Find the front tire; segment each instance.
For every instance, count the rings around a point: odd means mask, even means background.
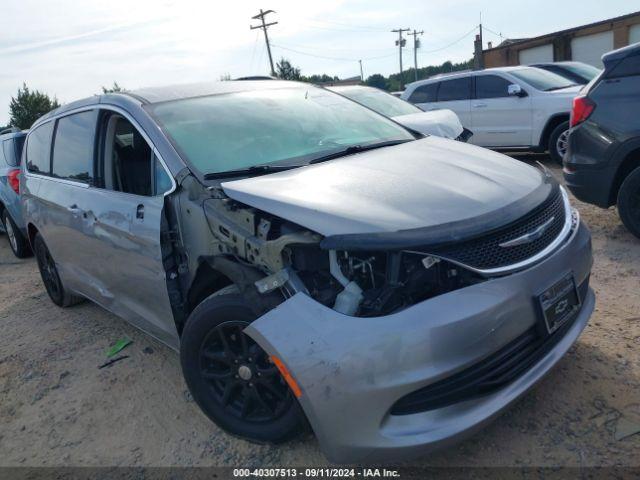
[[[82,301],[82,298],[72,294],[64,288],[58,273],[56,265],[41,235],[37,233],[34,239],[34,251],[40,272],[42,280],[45,286],[47,292],[53,303],[61,307],[67,307],[73,305]]]
[[[181,363],[184,377],[194,400],[208,417],[224,430],[236,436],[258,443],[278,443],[291,439],[303,431],[307,421],[296,399],[265,351],[247,335],[243,331],[256,317],[241,294],[218,294],[214,293],[197,306],[188,319],[181,337]]]
[[[618,193],[617,205],[620,217],[626,228],[636,237],[640,238],[640,166],[634,170],[626,177],[621,186]]]
[[[565,121],[555,127],[550,136],[548,146],[549,153],[552,159],[558,164],[562,165],[563,159],[566,153],[568,144],[569,122]]]
[[[27,241],[11,217],[7,210],[5,210],[2,216],[2,220],[10,247],[15,256],[20,259],[25,258],[32,254]]]

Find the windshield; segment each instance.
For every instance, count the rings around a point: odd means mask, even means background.
[[[561,67],[573,73],[587,81],[590,81],[598,75],[600,74],[601,70],[591,65],[580,63],[572,63],[570,64],[562,64]]]
[[[556,90],[569,87],[576,84],[561,76],[546,70],[535,68],[523,68],[521,69],[509,71],[513,76],[539,90],[548,91]]]
[[[392,117],[424,112],[422,110],[407,102],[387,93],[377,89],[368,87],[339,87],[330,89],[345,96],[379,113],[388,117]]]
[[[246,169],[256,165],[304,163],[350,146],[365,146],[382,142],[415,140],[409,132],[391,121],[336,94],[317,87],[310,86],[229,93],[160,103],[149,107],[152,113],[181,155],[201,174]]]

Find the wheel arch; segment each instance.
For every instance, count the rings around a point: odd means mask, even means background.
[[[39,231],[35,225],[33,223],[29,222],[27,226],[27,231],[29,244],[33,249],[33,245],[36,234],[40,232]]]
[[[539,146],[542,150],[546,150],[548,145],[549,139],[554,129],[560,124],[565,121],[569,121],[571,115],[567,112],[563,112],[555,114],[548,119],[543,129],[540,137]]]
[[[284,298],[278,290],[265,294],[260,294],[254,284],[258,280],[262,279],[266,275],[255,268],[241,263],[232,258],[224,256],[210,256],[201,258],[194,278],[186,292],[186,318],[206,298],[217,291],[232,284],[237,286],[240,293],[245,299],[248,305],[258,317],[282,302]],[[184,325],[177,325],[179,335]]]
[[[617,204],[617,199],[620,188],[626,177],[634,170],[640,166],[640,140],[630,151],[625,154],[616,171],[609,196],[609,203],[613,205]]]

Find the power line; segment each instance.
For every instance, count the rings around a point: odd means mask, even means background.
[[[345,61],[354,62],[360,60],[366,61],[371,60],[375,60],[379,59],[388,58],[395,55],[395,52],[387,55],[378,56],[370,57],[354,57],[350,58],[344,57],[335,57],[331,56],[319,55],[299,50],[281,45],[271,43],[271,46],[284,50],[289,51],[303,55],[311,57],[332,60],[341,61]]]
[[[293,45],[287,44],[285,45],[279,42],[279,39],[276,39],[280,45],[285,47],[309,50],[331,51],[338,52],[352,52],[356,49],[352,48],[335,48],[322,46],[300,45],[302,44]],[[383,51],[387,52],[393,50],[395,53],[395,47],[366,48],[359,48],[358,46],[357,51],[364,51],[379,52]],[[274,45],[271,41],[272,47]]]
[[[433,53],[441,51],[451,47],[460,42],[466,38],[471,34],[475,32],[478,27],[479,26],[474,26],[472,29],[459,38],[448,44],[442,47],[433,50],[425,51],[421,51],[420,53],[422,54]]]
[[[250,27],[251,30],[258,29],[262,29],[264,33],[265,40],[268,53],[271,70],[271,75],[275,77],[275,71],[272,58],[269,42],[267,31],[267,28],[278,23],[278,22],[265,23],[265,16],[271,13],[277,13],[272,10],[262,11],[264,10],[260,9],[260,13],[252,17],[252,19],[261,19],[261,25],[251,26]]]

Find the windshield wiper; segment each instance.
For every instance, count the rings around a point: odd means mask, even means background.
[[[257,165],[241,169],[217,172],[207,173],[203,176],[205,180],[211,180],[235,177],[248,175],[265,174],[279,172],[295,168],[301,167],[306,165]]]
[[[353,154],[399,144],[408,142],[413,140],[395,140],[382,142],[369,145],[352,145],[340,150],[316,158],[310,161],[309,164],[315,164]]]

